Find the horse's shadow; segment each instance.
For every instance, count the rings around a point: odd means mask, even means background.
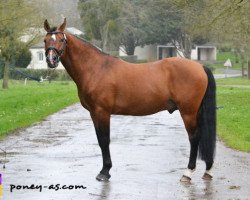
[[[102,182],[101,184],[100,193],[96,196],[98,196],[97,200],[108,199],[109,199],[109,197],[111,190],[111,183],[109,182]]]

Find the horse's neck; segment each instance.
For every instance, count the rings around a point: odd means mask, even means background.
[[[67,34],[67,44],[64,55],[62,57],[61,61],[67,71],[71,77],[76,83],[78,86],[78,82],[80,85],[84,81],[88,81],[89,78],[98,71],[100,70],[100,66],[105,62],[105,55],[104,55],[96,49],[89,44],[85,43],[84,41],[80,41],[80,40],[71,35]]]

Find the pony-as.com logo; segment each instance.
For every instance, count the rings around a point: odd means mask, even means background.
[[[0,174],[0,198],[2,195],[2,174]]]

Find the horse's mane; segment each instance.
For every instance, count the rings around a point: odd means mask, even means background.
[[[104,52],[98,47],[88,41],[81,37],[76,35],[73,35],[73,36],[82,42],[86,45],[93,48],[98,52],[104,55],[108,55],[108,56],[110,55]]]

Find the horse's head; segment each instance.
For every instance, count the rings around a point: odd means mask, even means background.
[[[64,31],[66,24],[66,18],[65,18],[63,23],[61,24],[59,28],[50,28],[50,26],[47,20],[47,18],[44,22],[44,28],[47,32],[47,33],[44,39],[45,47],[45,54],[47,63],[50,68],[54,68],[58,66],[60,59],[63,54],[66,47],[67,41],[66,34],[65,36]]]

